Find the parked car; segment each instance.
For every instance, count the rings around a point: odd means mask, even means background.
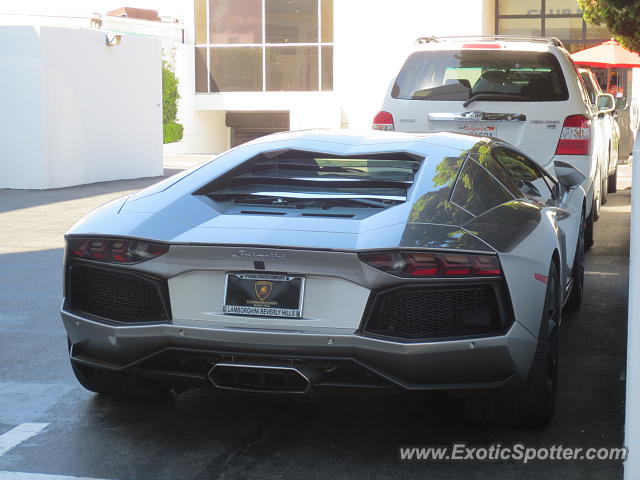
[[[620,145],[618,159],[619,163],[627,163],[628,159],[632,152],[638,128],[638,123],[640,119],[638,111],[638,104],[636,98],[629,98],[621,97],[616,99],[615,116],[620,127]]]
[[[574,63],[558,39],[492,36],[479,38],[441,37],[420,38],[389,88],[380,111],[373,120],[373,129],[409,132],[450,131],[500,138],[520,148],[540,165],[552,170],[554,160],[562,160],[578,168],[585,177],[584,188],[587,194],[587,218],[586,241],[587,249],[593,244],[593,222],[597,219],[605,180],[599,165],[607,165],[609,148],[603,136],[601,113],[609,113],[614,109],[610,97],[598,97],[598,109],[592,104]]]
[[[600,113],[599,115],[602,121],[596,124],[602,129],[602,136],[604,143],[609,146],[609,151],[607,156],[608,162],[601,165],[601,177],[606,185],[602,185],[601,202],[603,204],[607,202],[607,193],[615,193],[617,189],[617,179],[618,155],[620,144],[620,128],[614,111],[607,113]],[[594,108],[598,108],[597,105],[598,100],[603,101],[603,93],[592,71],[585,68],[578,68],[579,72],[587,90],[589,98]],[[609,103],[615,101],[611,94],[611,100],[608,100]]]
[[[566,163],[557,164],[554,172],[546,171],[519,150],[499,140],[447,133],[421,135],[383,132],[309,131],[270,135],[232,149],[204,165],[106,205],[81,220],[66,234],[65,293],[61,314],[68,335],[71,364],[80,383],[91,391],[113,395],[148,396],[200,386],[243,391],[308,393],[325,388],[355,387],[412,390],[491,390],[499,411],[521,425],[542,425],[552,418],[557,379],[557,334],[563,304],[575,308],[581,301],[584,270],[585,196],[580,172]]]

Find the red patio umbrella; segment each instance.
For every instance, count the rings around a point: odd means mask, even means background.
[[[611,39],[593,47],[572,54],[571,57],[577,64],[609,69],[614,68],[636,68],[640,67],[640,55],[626,49],[618,43],[615,39]],[[609,81],[609,75],[607,75],[607,84]]]

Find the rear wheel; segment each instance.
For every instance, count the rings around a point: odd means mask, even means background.
[[[79,365],[71,361],[72,370],[79,383],[86,389],[93,392],[112,396],[132,398],[157,398],[168,395],[170,387],[161,383],[145,378],[122,372],[99,369],[92,367],[83,365]]]
[[[596,206],[594,201],[591,212],[587,218],[586,221],[584,235],[584,246],[585,250],[589,250],[593,246],[594,242],[594,218],[593,218]]]
[[[542,427],[549,423],[554,413],[557,388],[558,368],[558,327],[561,316],[561,303],[558,272],[556,265],[552,263],[549,273],[545,300],[536,349],[525,386],[516,390],[479,392],[467,398],[465,404],[467,413],[473,421],[496,422],[531,428]]]
[[[600,204],[603,205],[607,204],[608,198],[608,175],[604,175],[602,179],[601,186]],[[607,166],[607,170],[608,172],[608,168]]]
[[[519,392],[514,419],[517,424],[527,427],[541,427],[547,425],[554,415],[557,388],[558,366],[558,328],[561,316],[561,303],[558,272],[555,263],[552,263],[549,273],[545,303],[538,338],[538,343],[525,388]]]
[[[616,169],[613,174],[611,174],[608,178],[608,193],[616,193],[617,189],[617,183],[618,169],[616,166]]]
[[[565,309],[572,310],[578,308],[582,302],[584,286],[584,267],[585,249],[584,236],[586,223],[583,211],[581,219],[581,225],[576,250],[573,266],[572,285],[571,291],[568,299],[565,305]]]

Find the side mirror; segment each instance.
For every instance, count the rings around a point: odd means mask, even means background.
[[[583,183],[585,179],[585,177],[581,172],[571,165],[563,161],[555,160],[554,165],[556,176],[561,185],[567,188],[577,186]]]
[[[613,95],[604,93],[597,96],[597,108],[600,113],[608,113],[612,112],[615,108],[616,104]]]

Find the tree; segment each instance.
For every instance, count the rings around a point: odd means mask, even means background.
[[[636,52],[640,51],[640,2],[637,0],[578,0],[578,4],[583,11],[583,17],[589,23],[596,25],[605,25],[619,42],[628,49]]]
[[[171,143],[181,141],[183,134],[183,126],[177,122],[177,102],[180,97],[178,90],[179,81],[173,71],[165,61],[162,68],[163,115],[163,143]]]

